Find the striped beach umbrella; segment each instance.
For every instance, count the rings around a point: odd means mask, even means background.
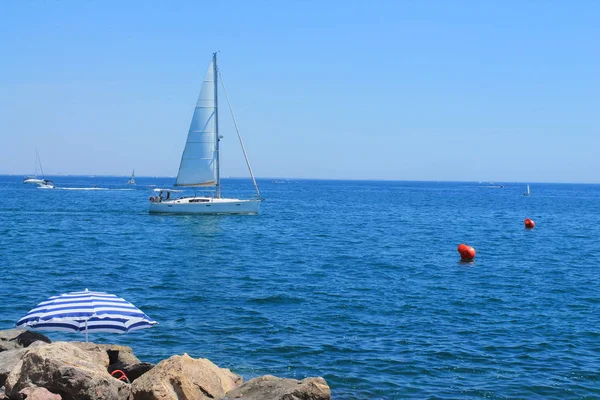
[[[47,300],[39,304],[16,323],[16,327],[30,327],[36,330],[44,330],[78,332],[84,332],[87,343],[88,337],[88,332],[100,332],[123,333],[151,327],[158,322],[152,320],[134,305],[115,295],[101,292],[86,291],[73,292],[51,297]]]

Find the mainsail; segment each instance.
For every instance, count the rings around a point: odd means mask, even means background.
[[[187,140],[183,153],[175,186],[217,186],[218,175],[217,125],[217,107],[215,93],[215,59],[210,64],[199,95],[188,133]]]

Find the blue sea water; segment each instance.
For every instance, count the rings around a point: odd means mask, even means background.
[[[52,177],[59,189],[45,190],[21,183],[22,177],[0,176],[0,261],[4,271],[0,284],[0,329],[8,329],[31,308],[52,295],[83,289],[112,292],[130,301],[160,323],[155,328],[124,335],[94,334],[91,341],[129,345],[143,361],[156,362],[179,352],[206,358],[247,378],[268,374],[299,379],[310,376],[324,376],[335,399],[472,398],[575,399],[600,397],[600,245],[600,185],[532,184],[530,197],[523,196],[525,184],[460,183],[287,180],[258,180],[266,200],[259,216],[193,216],[149,215],[147,185],[170,186],[173,179],[140,177],[134,190],[124,184],[128,177]],[[253,192],[247,180],[225,179],[223,194],[245,196]],[[475,263],[461,263],[455,247],[463,241],[478,250]],[[81,335],[45,331],[54,340],[83,340]],[[524,230],[523,220],[528,217],[537,222],[534,230]]]

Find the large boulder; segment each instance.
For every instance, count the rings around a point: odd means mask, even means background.
[[[264,376],[252,379],[235,389],[229,392],[220,400],[331,400],[331,392],[329,386],[323,378],[319,377],[311,377],[300,381],[293,379],[280,378],[270,375]]]
[[[15,366],[20,362],[22,357],[29,349],[16,349],[14,350],[9,350],[0,352],[0,387],[4,386],[6,380],[8,376]]]
[[[6,394],[11,398],[18,398],[20,391],[31,386],[43,387],[56,394],[60,394],[64,400],[126,400],[129,395],[129,385],[110,376],[106,369],[108,365],[108,356],[105,351],[97,350],[90,350],[86,351],[71,343],[63,342],[56,342],[51,344],[29,348],[17,365],[13,368],[5,382]]]
[[[52,341],[46,336],[39,333],[20,329],[12,329],[8,330],[0,330],[0,352],[27,347],[32,343],[36,341],[40,341],[48,343]]]
[[[207,359],[194,359],[185,353],[183,356],[176,355],[160,362],[156,366],[133,382],[131,386],[131,400],[210,400],[219,399],[243,382],[242,378],[228,369],[220,368]]]

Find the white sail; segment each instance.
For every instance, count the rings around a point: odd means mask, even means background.
[[[182,156],[179,170],[175,186],[216,186],[218,181],[217,139],[216,114],[217,110],[215,98],[215,67],[213,60],[210,64],[200,92],[190,126],[185,147]]]

